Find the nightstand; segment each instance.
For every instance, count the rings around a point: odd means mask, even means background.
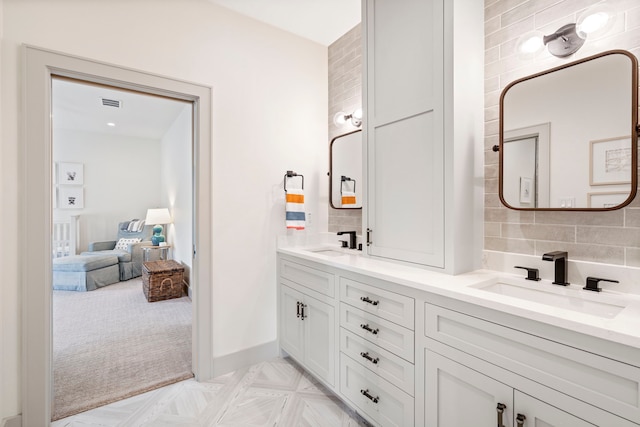
[[[170,245],[164,246],[142,246],[143,256],[143,262],[159,260],[166,260],[170,259],[169,255],[169,251],[172,246]],[[151,256],[151,254],[153,251],[155,255]]]

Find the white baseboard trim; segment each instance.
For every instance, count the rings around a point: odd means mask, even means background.
[[[0,427],[21,427],[22,425],[22,420],[21,415],[16,415],[18,416],[7,417],[9,418],[3,418],[1,421]]]
[[[279,356],[279,350],[277,341],[273,341],[234,353],[216,358],[213,361],[213,376],[215,377],[226,374],[235,370],[271,359]]]

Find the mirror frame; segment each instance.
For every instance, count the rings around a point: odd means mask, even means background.
[[[330,159],[328,176],[329,178],[329,203],[331,208],[334,209],[357,210],[361,210],[363,206],[357,207],[338,207],[334,206],[333,201],[333,184],[332,186],[333,178],[333,145],[336,140],[340,138],[360,132],[362,132],[362,129],[357,129],[357,130],[339,135],[333,138],[330,143]],[[362,159],[359,160],[362,161]]]
[[[499,145],[496,147],[499,154],[499,185],[498,192],[501,203],[506,207],[513,210],[536,211],[607,211],[616,210],[624,207],[633,201],[637,192],[638,179],[637,175],[638,171],[638,133],[640,133],[640,125],[638,121],[638,61],[635,55],[625,50],[610,50],[540,72],[514,81],[508,84],[501,93],[499,107],[500,111],[499,124]],[[631,177],[631,187],[629,197],[622,203],[616,206],[607,208],[590,208],[586,207],[574,208],[547,208],[513,207],[506,202],[503,197],[503,175],[504,167],[503,163],[504,133],[504,98],[510,88],[520,83],[602,57],[615,54],[621,54],[626,56],[630,59],[632,68],[631,79],[631,143],[632,145],[631,150],[634,155],[632,156]],[[496,151],[495,145],[492,150]]]

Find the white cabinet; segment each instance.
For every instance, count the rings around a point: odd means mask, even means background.
[[[425,396],[430,397],[426,400],[425,413],[425,425],[443,427],[477,426],[530,427],[591,427],[595,426],[610,427],[622,427],[635,425],[630,422],[608,412],[587,406],[583,402],[565,396],[562,403],[553,399],[555,391],[547,389],[545,393],[551,404],[536,398],[482,373],[482,364],[475,365],[473,369],[432,351],[426,349],[425,366]],[[553,405],[560,404],[574,410],[574,415]],[[455,358],[455,350],[449,351]],[[504,375],[505,380],[511,375]]]
[[[425,320],[424,331],[427,338],[425,349],[425,396],[435,397],[434,402],[427,399],[425,409],[426,425],[453,426],[475,419],[480,420],[476,425],[496,425],[498,403],[506,405],[504,426],[594,426],[609,427],[637,426],[631,420],[640,422],[640,367],[632,365],[597,354],[607,342],[591,340],[585,336],[578,336],[576,341],[587,350],[569,346],[558,341],[571,338],[564,330],[549,339],[496,323],[496,318],[488,320],[427,303],[425,307]],[[461,414],[451,395],[463,398],[465,410]],[[629,355],[635,350],[629,348],[622,351]]]
[[[285,285],[280,285],[280,292],[280,343],[281,347],[313,373],[331,385],[335,385],[335,357],[336,353],[335,320],[334,308],[330,305],[317,300]]]
[[[475,185],[474,168],[480,173],[480,158],[474,158],[482,151],[483,81],[483,3],[476,0],[365,0],[363,20],[365,48],[363,96],[365,108],[366,183],[364,220],[368,231],[368,253],[373,256],[423,265],[450,273],[468,271],[481,259],[480,224],[477,209],[481,187]],[[453,66],[458,60],[464,63],[464,73]]]

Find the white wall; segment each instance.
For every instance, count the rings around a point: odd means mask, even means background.
[[[59,129],[54,129],[53,140],[53,152],[54,162],[73,162],[84,163],[84,209],[54,209],[54,219],[63,219],[72,214],[79,214],[80,242],[79,251],[85,251],[89,242],[111,240],[116,239],[117,226],[119,222],[136,218],[144,219],[148,208],[160,206],[161,182],[159,168],[161,144],[158,140]]]
[[[284,231],[284,200],[282,178],[287,169],[305,174],[306,210],[314,214],[311,229],[326,230],[328,194],[326,180],[328,166],[327,139],[327,48],[237,14],[202,0],[178,0],[110,2],[95,0],[58,0],[54,2],[13,0],[4,0],[1,80],[2,133],[0,146],[2,198],[1,221],[3,228],[0,262],[2,305],[2,324],[0,328],[3,359],[1,366],[0,418],[20,413],[20,278],[18,259],[20,240],[17,224],[21,211],[16,177],[21,173],[19,158],[20,55],[19,46],[25,43],[202,84],[213,86],[212,143],[213,195],[212,240],[214,356],[221,356],[276,340],[275,236]]]
[[[184,108],[162,139],[162,155],[160,173],[160,180],[162,184],[162,196],[161,207],[168,207],[173,219],[173,223],[166,226],[165,234],[168,243],[172,245],[172,251],[173,259],[180,261],[189,269],[192,265],[192,219],[193,209],[192,174],[193,169],[192,162],[192,104],[185,104]]]

